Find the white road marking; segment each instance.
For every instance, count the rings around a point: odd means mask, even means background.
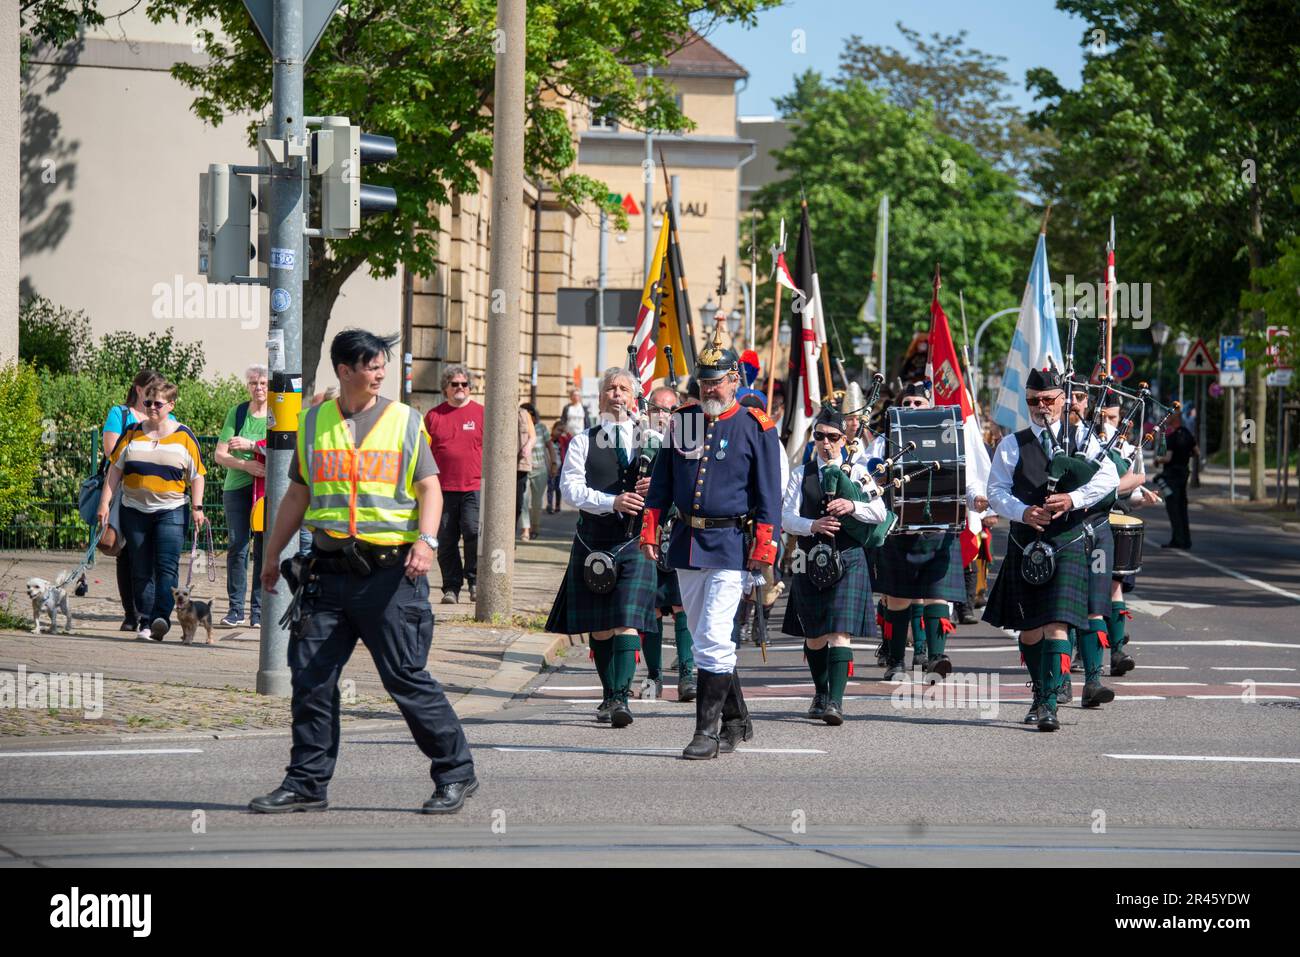
[[[1262,672],[1270,671],[1293,672],[1297,669],[1286,667],[1212,667],[1211,670],[1220,671],[1235,671]]]
[[[176,754],[199,754],[204,753],[202,749],[122,749],[120,750],[32,751],[21,750],[7,751],[0,751],[0,758],[13,757],[65,756],[143,755]]]
[[[1253,757],[1247,756],[1210,756],[1188,755],[1152,755],[1130,754],[1105,754],[1104,756],[1115,759],[1129,760],[1172,761],[1207,762],[1246,763],[1267,763],[1300,764],[1300,758]]]
[[[1135,670],[1190,670],[1190,666],[1162,666],[1138,665]],[[1242,669],[1246,671],[1250,669]]]
[[[1203,682],[1184,682],[1162,681],[1130,681],[1120,680],[1113,683],[1117,686],[1123,687],[1146,686],[1175,687],[1203,687],[1207,684]]]
[[[1167,641],[1163,640],[1153,641],[1149,640],[1133,639],[1126,641],[1126,644],[1146,646],[1174,646],[1185,647],[1189,646],[1212,647],[1257,647],[1280,648],[1300,648],[1300,644],[1294,643],[1269,642],[1249,640],[1227,639],[1200,640],[1196,639]]]
[[[1189,695],[1188,698],[1195,700],[1224,700],[1245,701],[1244,694],[1237,694],[1235,695]],[[1252,700],[1269,700],[1292,701],[1300,700],[1297,696],[1277,695],[1254,695]]]
[[[1204,565],[1219,572],[1230,576],[1266,591],[1300,602],[1300,595],[1251,577],[1193,554],[1188,550],[1174,549],[1176,554]]]
[[[1300,687],[1300,682],[1283,682],[1257,681],[1250,678],[1245,681],[1237,681],[1227,682],[1228,685],[1245,687],[1249,685],[1257,686],[1278,687]]]
[[[1128,598],[1125,605],[1131,610],[1157,618],[1162,617],[1174,608],[1193,609],[1202,609],[1216,607],[1212,605],[1193,602],[1171,601],[1156,601],[1133,598]]]
[[[681,753],[682,748],[607,748],[568,746],[493,746],[492,750],[500,752],[521,753],[569,753],[592,754],[625,754],[668,755]],[[739,747],[736,751],[761,754],[784,754],[825,755],[826,751],[815,749],[766,749]]]

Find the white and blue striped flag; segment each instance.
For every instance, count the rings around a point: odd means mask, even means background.
[[[1024,396],[1026,380],[1030,369],[1047,367],[1049,356],[1058,370],[1063,370],[1063,355],[1057,326],[1046,251],[1045,232],[1040,232],[1021,305],[1019,317],[1004,370],[1001,387],[992,417],[998,425],[1013,431],[1028,427],[1030,422]]]

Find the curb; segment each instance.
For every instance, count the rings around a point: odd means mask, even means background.
[[[482,717],[503,709],[546,668],[553,666],[561,650],[577,644],[570,636],[546,633],[521,633],[503,652],[501,665],[486,683],[470,691],[449,698],[459,718]],[[98,744],[158,743],[288,737],[292,732],[288,728],[235,731],[148,733],[58,734],[11,736],[0,739],[0,752]],[[344,732],[360,732],[405,729],[404,723],[390,719],[370,719],[343,725]]]

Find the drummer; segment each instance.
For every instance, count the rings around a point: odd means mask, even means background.
[[[1106,623],[1110,649],[1110,675],[1116,678],[1136,668],[1136,660],[1124,650],[1127,643],[1126,624],[1131,615],[1127,609],[1123,594],[1134,586],[1135,574],[1112,573],[1109,611],[1106,617]],[[1117,510],[1142,507],[1150,502],[1159,503],[1161,499],[1155,492],[1145,488],[1146,473],[1144,457],[1141,448],[1121,438],[1113,448],[1117,455],[1112,456],[1121,475],[1118,493]],[[1121,396],[1111,390],[1102,401],[1101,424],[1103,438],[1108,441],[1118,429],[1121,419]]]

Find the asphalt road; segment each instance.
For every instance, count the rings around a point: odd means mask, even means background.
[[[599,684],[587,659],[566,660],[498,714],[465,722],[483,787],[455,818],[429,818],[413,813],[431,790],[422,757],[403,728],[346,735],[328,813],[264,817],[245,812],[247,799],[277,785],[289,750],[286,736],[195,740],[143,740],[137,745],[0,749],[0,865],[421,865],[568,864],[869,866],[912,865],[1297,866],[1300,853],[1300,538],[1265,528],[1242,527],[1225,514],[1193,509],[1195,552],[1162,551],[1168,533],[1163,513],[1147,509],[1147,548],[1130,630],[1138,669],[1111,683],[1118,700],[1096,711],[1063,708],[1061,732],[1049,736],[1020,724],[1028,699],[1013,638],[986,625],[962,626],[948,644],[956,669],[979,693],[961,700],[950,678],[947,707],[927,707],[920,685],[881,683],[870,640],[859,645],[842,728],[803,719],[812,690],[798,641],[776,635],[765,665],[753,646],[742,649],[741,668],[757,734],[740,752],[706,763],[678,759],[693,729],[693,705],[677,703],[671,681],[664,700],[633,702],[634,725],[618,731],[592,720]]]

